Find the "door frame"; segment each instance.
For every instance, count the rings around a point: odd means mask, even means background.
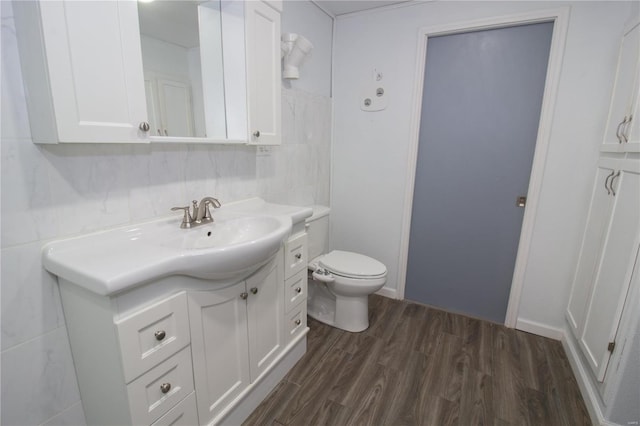
[[[428,38],[436,36],[449,35],[480,30],[496,29],[528,24],[554,22],[537,137],[527,195],[527,204],[524,214],[505,320],[505,325],[512,328],[516,326],[518,312],[535,222],[535,215],[538,205],[549,143],[568,25],[570,6],[478,20],[465,21],[439,26],[421,27],[418,31],[418,37],[413,95],[413,101],[407,167],[399,259],[398,291],[397,298],[404,299],[406,282],[413,201],[417,164],[424,79]]]

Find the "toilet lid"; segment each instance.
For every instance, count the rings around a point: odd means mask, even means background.
[[[322,267],[338,275],[346,277],[361,278],[379,277],[385,275],[387,271],[385,265],[374,259],[361,254],[343,251],[335,250],[320,258],[319,262]]]

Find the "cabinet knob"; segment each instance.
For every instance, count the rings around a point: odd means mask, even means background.
[[[243,291],[240,295],[241,299],[246,300],[248,296],[248,293],[244,292]]]
[[[155,338],[159,341],[161,341],[165,338],[166,334],[167,333],[163,330],[159,330],[154,333]]]
[[[261,137],[260,136],[260,131],[255,131],[254,133],[253,131],[253,136],[255,136],[257,138]]]
[[[148,122],[141,122],[139,125],[139,129],[145,132],[149,131],[150,130],[150,126]]]
[[[254,287],[250,289],[251,293],[255,295],[256,294],[258,293],[258,288],[256,287]]]
[[[302,254],[301,253],[297,253],[296,255],[295,253],[295,258],[299,260],[302,258]]]
[[[298,318],[295,322],[296,327],[297,326],[301,324],[301,320],[299,319]]]
[[[301,293],[302,290],[301,287],[297,287],[295,290],[296,293]]]
[[[165,394],[169,392],[171,388],[171,384],[169,383],[164,383],[160,385],[160,388],[161,392]]]

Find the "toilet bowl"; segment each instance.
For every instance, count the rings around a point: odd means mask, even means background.
[[[321,206],[316,206],[312,217],[307,220],[307,228],[309,243],[309,256],[312,260],[308,266],[310,273],[308,285],[308,315],[317,320],[340,329],[352,332],[359,332],[367,329],[369,325],[368,316],[368,296],[382,288],[386,282],[387,270],[384,264],[372,258],[359,253],[337,250],[326,253],[328,234],[328,218],[329,208]]]

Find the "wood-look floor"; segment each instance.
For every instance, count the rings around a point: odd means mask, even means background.
[[[245,425],[538,425],[544,426],[567,425],[591,425],[590,419],[562,346],[559,342],[483,321],[445,312],[413,303],[372,295],[370,299],[370,328],[362,333],[349,333],[325,325],[309,318],[308,350],[306,354],[246,421]]]

